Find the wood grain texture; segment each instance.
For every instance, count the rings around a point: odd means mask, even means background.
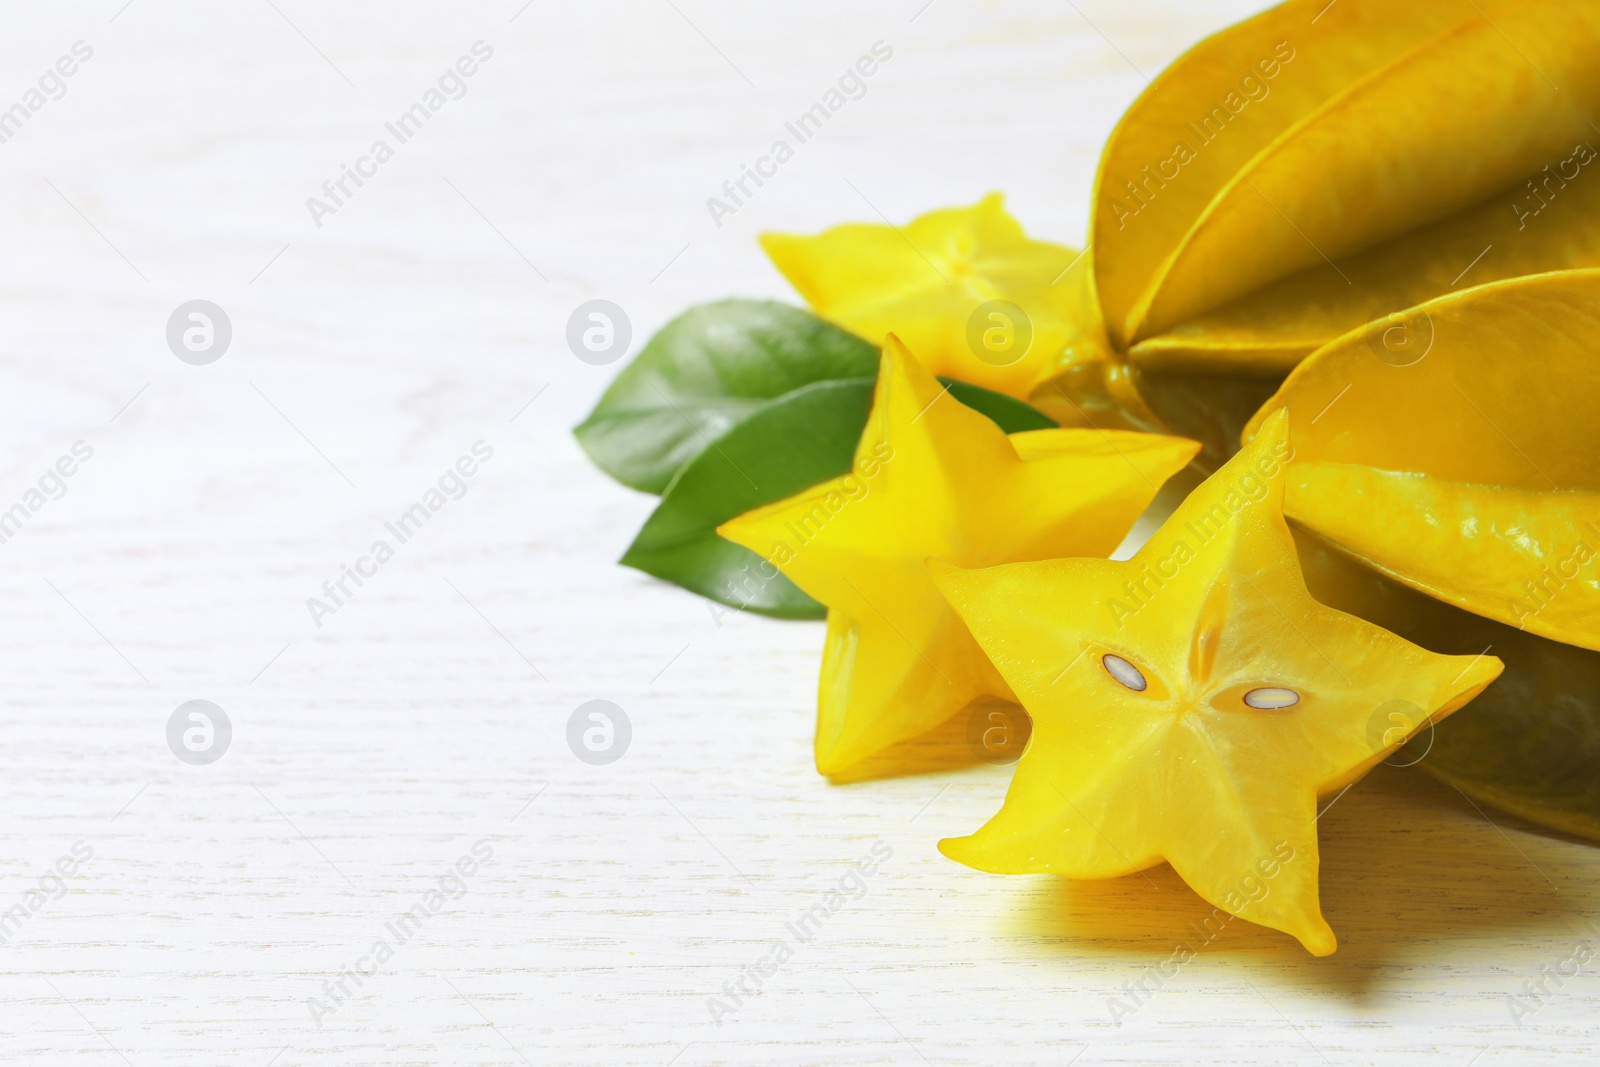
[[[94,55],[0,150],[0,510],[81,439],[94,455],[0,550],[0,913],[23,907],[0,946],[0,1062],[38,1065],[781,1064],[1549,1064],[1593,1061],[1600,997],[1591,962],[1516,1025],[1506,1000],[1600,932],[1596,850],[1489,813],[1417,773],[1383,769],[1343,797],[1323,819],[1325,906],[1343,947],[1316,961],[1285,937],[1238,922],[1117,1023],[1110,1003],[1168,957],[1208,909],[1167,871],[1092,885],[978,875],[938,856],[936,839],[970,831],[999,805],[1008,769],[952,765],[960,729],[919,745],[923,774],[831,785],[809,769],[819,626],[712,614],[701,600],[613,565],[652,503],[594,472],[569,435],[616,369],[581,364],[564,346],[567,317],[585,299],[618,301],[641,340],[684,305],[728,295],[787,296],[754,244],[757,232],[914,214],[1002,188],[1033,233],[1081,241],[1097,148],[1146,75],[1252,3],[975,1],[745,5],[710,0],[345,4],[108,0],[15,7],[0,43],[2,108],[81,39]],[[896,50],[867,88],[720,229],[704,204],[879,39]],[[319,229],[305,205],[479,39],[494,57]],[[479,440],[494,457],[319,629],[305,606]],[[315,1021],[308,1006],[481,840],[494,854],[332,1012]],[[179,363],[163,338],[173,308],[196,297],[220,303],[234,324],[232,348],[210,367]],[[200,697],[227,709],[233,745],[211,766],[180,764],[164,739],[172,710]],[[609,767],[580,763],[564,739],[569,714],[596,697],[627,709],[632,747]],[[894,854],[803,944],[787,928],[881,840]],[[796,952],[718,1027],[706,1004],[781,937]],[[76,843],[92,852],[53,900],[28,896]]]

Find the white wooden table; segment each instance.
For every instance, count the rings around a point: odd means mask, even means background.
[[[942,859],[935,840],[972,830],[1000,803],[1008,768],[944,767],[930,745],[928,773],[832,786],[810,770],[810,732],[821,626],[712,615],[701,600],[613,564],[652,505],[591,469],[568,433],[617,368],[581,364],[564,346],[566,318],[582,300],[616,300],[642,339],[683,306],[730,294],[785,296],[754,236],[970,202],[995,187],[1036,234],[1080,242],[1097,149],[1148,73],[1255,4],[1166,0],[914,0],[746,5],[708,0],[318,4],[297,0],[77,0],[11,7],[0,42],[2,111],[83,40],[93,53],[0,147],[0,511],[23,502],[26,520],[0,547],[0,1062],[49,1065],[925,1063],[1535,1064],[1593,1062],[1600,994],[1591,961],[1516,1024],[1506,999],[1600,936],[1600,853],[1477,810],[1417,772],[1380,770],[1323,818],[1325,909],[1343,947],[1317,961],[1284,936],[1239,922],[1160,987],[1149,978],[1208,909],[1168,871],[1095,885],[984,876]],[[719,229],[704,203],[880,39],[894,55],[829,125]],[[306,606],[480,440],[493,458],[319,626]],[[435,114],[316,226],[307,204],[481,40],[494,52]],[[165,341],[168,315],[192,299],[214,300],[232,320],[232,346],[209,366],[181,363]],[[588,699],[616,701],[634,728],[623,758],[592,767],[567,747],[567,717]],[[207,766],[175,759],[165,732],[175,708],[201,698],[226,710],[232,744]],[[787,928],[880,841],[893,855],[803,944]],[[780,938],[796,950],[717,1026],[708,1007]],[[53,500],[26,494],[78,440],[93,451]]]

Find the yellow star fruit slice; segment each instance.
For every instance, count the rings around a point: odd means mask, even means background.
[[[1069,346],[1083,343],[1084,323],[1099,327],[1088,288],[1067,282],[1068,274],[1088,271],[1077,250],[1028,238],[996,192],[970,207],[935,210],[903,226],[858,223],[839,225],[815,236],[763,234],[761,244],[775,265],[821,317],[878,345],[890,331],[900,337],[930,372],[1023,398],[1052,371]]]
[[[1348,554],[1422,592],[1508,625],[1566,643],[1600,650],[1600,476],[1600,394],[1594,387],[1600,363],[1600,269],[1549,273],[1487,285],[1438,299],[1338,339],[1302,363],[1246,429],[1248,439],[1280,408],[1294,410],[1294,453],[1305,465],[1288,492],[1287,514]]]
[[[975,567],[1063,555],[1106,555],[1113,551],[1164,482],[1188,463],[1198,447],[1188,440],[1132,432],[1056,429],[1006,435],[986,417],[954,400],[892,334],[885,343],[873,406],[850,474],[727,522],[717,533],[764,556],[807,593],[829,607],[819,691],[815,757],[819,772],[830,775],[888,746],[924,733],[985,695],[1011,699],[1011,691],[935,587],[923,564],[933,554]]]
[[[1122,117],[1104,149],[1096,182],[1090,244],[1096,251],[1095,278],[1108,328],[1116,340],[1126,343],[1128,316],[1162,266],[1219,192],[1255,157],[1284,132],[1365,75],[1387,66],[1425,41],[1475,15],[1471,0],[1419,0],[1398,5],[1389,0],[1292,0],[1223,31],[1197,45],[1160,74]],[[1313,185],[1321,168],[1302,176]]]
[[[993,873],[1052,873],[1075,878],[1114,878],[1167,861],[1198,894],[1224,911],[1291,934],[1317,956],[1337,948],[1318,901],[1317,798],[1352,783],[1429,720],[1452,714],[1498,675],[1502,664],[1491,656],[1438,656],[1367,622],[1323,606],[1309,595],[1281,509],[1288,456],[1286,414],[1267,421],[1256,439],[1192,494],[1131,560],[1057,559],[975,570],[929,561],[940,587],[1033,718],[1033,733],[1000,811],[972,836],[941,841],[941,851],[964,864]]]
[[[1517,0],[1473,16],[1365,76],[1283,132],[1226,183],[1150,280],[1129,312],[1124,330],[1133,341],[1149,337],[1302,267],[1346,255],[1419,223],[1473,203],[1594,135],[1589,116],[1600,99],[1600,69],[1592,60],[1600,41],[1600,6],[1589,0]]]

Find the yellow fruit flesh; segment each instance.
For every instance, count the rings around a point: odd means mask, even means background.
[[[892,336],[885,347],[873,408],[851,474],[737,518],[719,528],[719,534],[764,556],[830,612],[820,685],[816,755],[819,772],[831,774],[895,743],[917,736],[984,696],[1011,697],[1011,692],[926,574],[923,561],[932,554],[977,566],[1066,555],[1106,555],[1115,548],[1165,480],[1188,463],[1198,446],[1182,439],[1145,434],[1074,429],[1040,430],[1008,437],[985,417],[955,401]]]
[[[932,373],[1023,398],[1056,367],[1063,352],[1080,340],[1082,324],[1096,320],[1085,287],[1073,277],[1089,270],[1075,249],[1028,239],[1019,223],[1006,212],[1000,194],[991,194],[972,207],[932,211],[902,227],[857,223],[838,226],[815,236],[765,234],[761,242],[771,260],[820,316],[878,345],[893,331]],[[1007,301],[1022,313],[1006,308],[981,309],[991,301]]]
[[[941,843],[946,854],[978,869],[1003,873],[1048,872],[1083,878],[1111,878],[1166,859],[1203,898],[1231,913],[1290,933],[1319,956],[1336,947],[1317,903],[1316,797],[1355,780],[1427,720],[1448,715],[1488,684],[1501,669],[1494,657],[1441,657],[1313,600],[1303,584],[1294,545],[1281,515],[1287,420],[1279,415],[1249,446],[1191,495],[1132,560],[1060,559],[977,570],[931,563],[941,588],[1033,718],[1033,734],[1001,811],[974,836]],[[1371,728],[1396,702],[1416,711],[1401,735]],[[1292,705],[1265,711],[1245,699],[1266,690],[1293,693]],[[1136,669],[1141,688],[1117,679],[1108,656]]]

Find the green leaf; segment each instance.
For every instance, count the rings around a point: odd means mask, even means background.
[[[621,562],[727,605],[783,618],[823,618],[827,610],[756,554],[715,534],[717,525],[760,506],[782,500],[849,471],[872,405],[875,378],[862,377],[808,384],[770,402],[725,433],[680,470]],[[991,418],[1007,433],[1052,427],[1057,424],[1023,402],[965,383],[949,382],[951,395]]]
[[[809,384],[767,404],[760,412],[735,425],[682,468],[620,562],[731,606],[785,618],[823,618],[826,610],[752,551],[716,536],[715,527],[758,506],[785,498],[848,471],[871,407],[874,379],[858,378]]]
[[[694,307],[664,326],[613,382],[588,418],[573,432],[595,464],[625,485],[652,493],[662,493],[675,473],[725,432],[770,401],[813,382],[876,376],[878,359],[876,347],[802,309],[771,301],[732,299]]]

